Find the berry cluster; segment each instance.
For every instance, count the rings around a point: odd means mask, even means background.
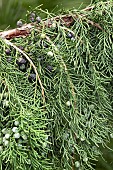
[[[35,16],[37,15],[33,12],[31,14],[30,12],[29,18],[30,22],[36,22],[38,25],[41,21],[41,18],[39,16]],[[17,23],[17,27],[21,28],[23,25],[23,24],[22,20],[18,20]]]
[[[41,18],[39,16],[35,16],[37,15],[33,12],[31,14],[30,12],[29,18],[31,22],[35,22],[36,20],[36,23],[40,23],[41,22]]]
[[[12,118],[10,116],[10,101],[8,89],[6,85],[4,80],[1,80],[0,91],[0,100],[1,98],[0,105],[0,113],[1,113],[0,117],[1,121],[0,128],[0,152],[1,152],[6,149],[6,147],[10,146],[10,143],[14,143],[16,142],[19,147],[20,145],[20,140],[21,142],[21,146],[23,141],[24,141],[24,144],[26,140],[27,142],[27,137],[25,133],[21,129],[19,120],[12,120]]]
[[[5,150],[5,147],[7,147],[11,144],[9,143],[17,144],[17,146],[22,147],[24,142],[25,144],[27,141],[27,136],[24,132],[20,130],[20,123],[17,119],[12,126],[12,127],[7,128],[9,127],[7,127],[3,128],[0,133],[0,151]]]

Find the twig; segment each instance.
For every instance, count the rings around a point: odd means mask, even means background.
[[[70,85],[71,90],[73,98],[74,98],[74,108],[76,108],[76,95],[75,94],[73,82],[71,80],[70,76],[69,76],[67,67],[62,57],[61,56],[61,61],[64,68],[66,75],[67,73],[67,78]],[[49,42],[50,42],[54,49],[56,46],[55,45],[47,35],[46,38],[48,41]]]
[[[63,59],[64,58],[61,58],[63,66],[64,66],[65,71],[67,75],[68,82],[70,83],[70,86],[72,94],[74,101],[74,108],[76,108],[76,96],[73,83],[71,80],[70,76],[69,76],[67,67]]]
[[[21,28],[17,28],[6,31],[0,32],[0,37],[8,39],[12,39],[12,38],[25,36],[29,35],[31,30],[33,27],[33,25],[31,24],[27,24],[23,25]]]
[[[33,26],[32,24],[27,24],[25,25],[19,29],[18,28],[6,31],[4,31],[0,33],[0,37],[8,39],[12,39],[16,37],[20,37],[29,35]],[[59,17],[48,19],[48,21],[44,21],[45,26],[50,27],[52,26],[52,21],[55,21],[56,18],[56,22],[60,21],[62,24],[68,27],[72,24],[74,23],[74,19],[80,18],[79,17],[79,16],[75,15],[71,16],[66,15],[61,18],[57,18]],[[94,22],[90,20],[87,20],[88,19],[84,16],[86,15],[80,15],[81,18],[82,16],[83,20],[86,20],[87,22],[93,26],[97,27],[98,29],[102,30],[102,28],[99,24]],[[35,26],[35,23],[34,24]]]
[[[72,17],[70,14],[65,14],[67,15],[62,15],[51,18],[44,21],[43,22],[46,27],[50,27],[52,26],[52,22],[54,21],[59,22],[60,20],[60,23],[68,27],[72,25],[74,22],[74,20],[80,17],[83,19],[81,20],[86,20],[87,22],[93,26],[97,27],[98,29],[102,30],[102,28],[99,24],[92,21],[88,19],[87,18],[85,14],[83,14],[75,15],[75,13]],[[0,37],[8,39],[13,39],[11,38],[17,37],[26,36],[30,34],[31,30],[34,26],[35,24],[38,27],[37,30],[40,26],[35,23],[34,24],[32,23],[28,23],[30,24],[26,24],[21,27],[22,28],[17,28],[10,30],[1,32],[0,35]],[[81,12],[84,11],[92,11],[90,10],[94,9],[95,6],[91,6],[87,7],[85,9],[81,10]],[[109,1],[108,2],[104,2],[102,3],[108,4],[111,2]]]
[[[25,57],[29,62],[33,68],[36,74],[36,76],[38,80],[42,91],[43,103],[45,103],[45,98],[44,91],[44,87],[43,86],[40,78],[36,68],[34,64],[31,59],[30,59],[28,55],[24,54],[26,53],[24,52],[11,42],[9,40],[5,39],[3,39],[5,43],[11,46],[18,51],[23,55],[25,56]]]
[[[96,27],[101,30],[103,30],[103,29],[99,24],[94,22],[90,20],[87,20],[86,18],[87,23],[91,24],[91,25]]]
[[[24,36],[22,37],[29,35],[30,34],[33,27],[34,27],[35,23],[34,24],[30,23],[28,24],[26,24],[21,27],[22,28],[17,28],[6,31],[0,32],[0,37],[3,38],[4,38],[9,40],[17,37],[21,37]]]

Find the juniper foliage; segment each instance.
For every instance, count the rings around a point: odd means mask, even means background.
[[[71,15],[74,19],[74,23],[68,27],[58,21],[54,20],[51,27],[44,26],[44,21],[51,17],[55,19],[55,15],[49,13],[38,8],[37,7],[34,11],[37,17],[38,13],[47,14],[45,19],[39,23],[41,29],[37,29],[37,25],[35,23],[30,35],[26,37],[15,38],[9,41],[16,46],[10,45],[2,37],[0,40],[0,153],[0,166],[1,170],[48,170],[52,169],[59,170],[76,170],[95,169],[95,162],[100,155],[102,155],[100,148],[101,146],[105,147],[113,135],[112,121],[113,101],[112,103],[113,95],[112,91],[113,81],[113,6],[112,2],[107,4],[102,2],[96,4],[94,8],[88,11],[82,10],[81,11],[73,9],[68,11],[60,11],[60,15]],[[102,28],[102,30],[93,24],[89,24],[89,21],[98,23]],[[19,48],[30,58],[29,62],[26,57],[18,49]],[[42,96],[42,87],[44,87],[44,93]],[[34,68],[37,68],[38,77]],[[86,15],[83,20],[82,15]],[[30,63],[31,60],[35,67]],[[14,46],[18,47],[16,50]],[[76,14],[77,18],[74,17]],[[29,17],[29,12],[27,16]]]

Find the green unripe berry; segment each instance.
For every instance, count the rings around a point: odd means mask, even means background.
[[[9,139],[10,138],[10,134],[5,134],[5,139]]]
[[[9,142],[8,140],[5,140],[4,143],[5,146],[8,146]]]
[[[2,128],[2,133],[5,134],[7,133],[7,129],[5,127],[3,130]]]
[[[22,138],[25,140],[27,140],[27,136],[24,134],[23,133]]]
[[[75,167],[78,168],[80,167],[80,162],[78,161],[75,162]]]
[[[8,107],[9,105],[9,101],[5,99],[4,98],[3,105],[4,107]]]
[[[113,134],[110,134],[110,137],[113,138]]]
[[[27,159],[27,164],[31,164],[31,160],[29,159]]]
[[[16,126],[20,125],[19,124],[19,121],[15,121],[14,124]]]
[[[48,51],[47,55],[51,57],[54,55],[52,51]]]
[[[5,92],[3,95],[4,98],[7,98],[9,96],[8,92]]]
[[[85,156],[83,159],[84,162],[87,162],[88,160],[87,156],[86,158]]]
[[[71,104],[70,101],[67,101],[66,104],[68,106],[72,105]]]
[[[18,132],[18,128],[17,127],[13,127],[12,130],[14,133]]]
[[[83,137],[80,138],[81,141],[85,141],[85,138]]]
[[[14,136],[15,139],[19,139],[20,138],[20,134],[19,133],[15,133]]]
[[[40,37],[43,39],[46,38],[46,34],[42,33]]]

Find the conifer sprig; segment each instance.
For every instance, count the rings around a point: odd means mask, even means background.
[[[112,33],[113,29],[112,25],[113,9],[112,2],[107,4],[103,2],[96,4],[92,9],[81,11],[74,10],[66,11],[62,11],[62,16],[69,14],[76,15],[87,14],[87,19],[75,18],[73,24],[68,26],[62,22],[52,20],[50,28],[45,25],[38,15],[40,9],[36,8],[33,12],[28,14],[28,18],[32,16],[33,28],[26,37],[16,37],[10,40],[2,39],[0,41],[0,112],[0,156],[1,170],[39,170],[37,169],[46,170],[55,169],[76,170],[95,169],[96,160],[102,154],[100,148],[101,146],[105,147],[113,135],[112,124],[112,114],[113,110],[112,103],[113,95],[112,91],[113,65],[112,45],[113,41]],[[88,24],[88,20],[99,24],[102,28],[102,30],[92,24]],[[37,29],[37,24],[34,22],[36,18],[40,29]],[[46,18],[50,17],[49,13],[46,12]],[[42,90],[44,90],[44,97],[42,94]],[[39,76],[36,78],[36,73]],[[45,101],[43,102],[43,96]]]

